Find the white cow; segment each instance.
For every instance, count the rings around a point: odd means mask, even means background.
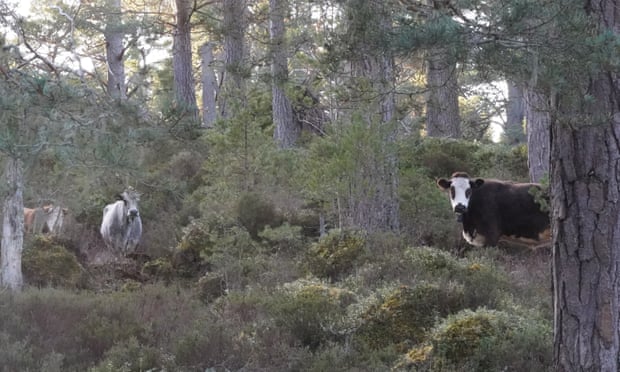
[[[129,189],[116,196],[119,200],[106,206],[103,211],[103,217],[100,232],[107,247],[125,255],[134,252],[140,240],[142,231],[142,226],[138,208],[139,195],[136,191]]]

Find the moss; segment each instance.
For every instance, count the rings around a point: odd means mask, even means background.
[[[42,236],[37,236],[31,245],[26,247],[23,253],[22,258],[23,273],[27,283],[36,286],[56,286],[70,288],[75,288],[80,287],[83,283],[83,270],[74,254],[70,252],[62,246],[55,243],[52,239]]]

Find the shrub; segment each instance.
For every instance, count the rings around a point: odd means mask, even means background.
[[[263,239],[273,252],[280,252],[294,254],[298,253],[302,249],[303,243],[301,232],[302,228],[299,226],[292,226],[285,222],[283,225],[273,228],[266,226],[264,230],[259,233],[259,237]]]
[[[183,229],[183,235],[174,252],[172,261],[174,268],[179,275],[183,277],[195,277],[201,273],[208,265],[206,259],[213,254],[215,244],[214,239],[210,231],[208,226],[199,220],[195,220]]]
[[[420,245],[430,245],[450,249],[456,247],[461,238],[454,215],[451,210],[448,198],[436,185],[435,180],[424,175],[418,168],[402,171],[400,182],[401,186],[399,191],[400,197],[400,213],[403,232],[410,240]]]
[[[393,344],[404,346],[420,343],[425,337],[427,333],[434,325],[436,318],[458,311],[463,308],[465,303],[463,288],[458,285],[441,286],[424,282],[412,287],[401,287],[391,292],[385,300],[371,307],[362,315],[363,323],[356,335],[356,339],[360,341],[374,349],[382,348]]]
[[[207,273],[199,279],[196,284],[196,288],[198,292],[198,295],[201,300],[202,301],[207,304],[218,298],[222,296],[226,293],[226,284],[223,276],[219,274],[213,273]]]
[[[476,311],[466,310],[449,317],[436,327],[431,338],[432,342],[432,370],[479,371],[540,371],[549,370],[552,365],[552,329],[550,323],[536,318],[525,318],[512,313],[484,309],[480,309]]]
[[[175,274],[175,272],[170,257],[161,257],[156,259],[145,262],[142,268],[142,272],[147,275],[153,277],[157,278],[162,279],[166,282],[170,282]]]
[[[337,339],[339,335],[337,331],[338,327],[338,322],[346,313],[346,307],[356,300],[354,295],[348,291],[318,283],[312,282],[298,281],[285,286],[271,298],[266,305],[273,316],[277,325],[286,329],[304,346],[316,349],[327,341]]]
[[[348,231],[332,230],[328,235],[321,239],[310,248],[306,260],[308,268],[312,274],[322,278],[328,278],[335,280],[350,273],[357,263],[364,258],[366,251],[366,240],[360,232],[352,231]]]
[[[28,284],[39,286],[57,286],[69,288],[76,288],[83,285],[83,270],[74,254],[70,252],[62,246],[55,243],[55,241],[47,237],[38,235],[33,241],[31,245],[27,246],[22,255],[22,264],[24,276]]]
[[[88,370],[91,372],[115,372],[119,371],[126,372],[138,372],[152,370],[157,370],[174,369],[174,357],[154,347],[142,345],[134,336],[126,340],[112,346],[105,354],[103,359],[94,367]]]
[[[257,193],[246,193],[240,197],[236,209],[237,217],[240,222],[246,229],[254,239],[258,239],[258,234],[267,226],[275,227],[281,223],[281,219],[277,214],[274,206],[272,202],[268,200],[263,196]]]
[[[425,280],[441,284],[453,282],[459,283],[463,288],[466,307],[473,309],[483,306],[490,307],[497,307],[508,293],[510,286],[508,276],[494,263],[482,258],[468,259],[458,259],[446,252],[434,248],[424,247],[415,247],[405,251],[406,262],[410,265],[409,270],[414,273],[417,280]]]

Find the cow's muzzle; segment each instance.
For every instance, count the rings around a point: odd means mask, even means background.
[[[128,217],[132,220],[137,217],[138,217],[139,213],[138,214],[138,210],[133,209],[135,210],[130,210],[128,213]]]
[[[463,221],[463,216],[466,212],[467,214],[467,207],[461,204],[459,204],[454,208],[454,212],[457,218],[457,222],[462,223]]]

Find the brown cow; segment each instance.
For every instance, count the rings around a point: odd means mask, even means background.
[[[451,203],[458,222],[463,224],[463,236],[467,242],[475,246],[496,246],[500,239],[538,247],[547,246],[550,241],[550,221],[548,212],[542,211],[539,203],[532,194],[530,190],[542,191],[541,185],[532,183],[518,183],[480,178],[472,179],[464,172],[455,172],[450,179],[441,178],[436,181],[439,188],[449,193]]]
[[[55,206],[51,205],[46,205],[40,208],[24,208],[24,231],[27,233],[48,233],[54,235],[58,235],[61,231],[63,226],[64,218],[68,211],[66,208],[62,208],[58,206]]]

